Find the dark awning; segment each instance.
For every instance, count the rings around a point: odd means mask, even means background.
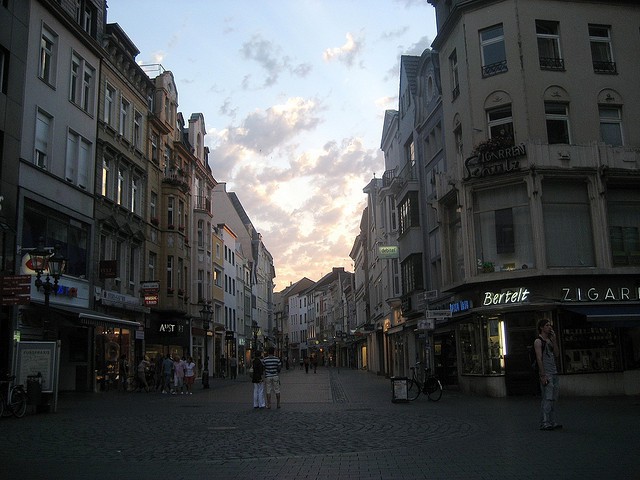
[[[610,327],[640,327],[640,304],[634,304],[630,305],[626,304],[624,305],[598,305],[580,306],[562,307],[566,310],[584,316],[588,322],[597,322]]]
[[[54,310],[58,310],[64,313],[76,315],[81,324],[86,325],[108,327],[114,327],[137,328],[141,326],[140,322],[127,320],[97,312],[93,310],[75,307],[57,306],[51,308]]]

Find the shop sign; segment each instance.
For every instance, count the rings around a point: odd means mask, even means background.
[[[490,306],[522,303],[528,301],[530,292],[527,288],[521,287],[516,289],[508,289],[498,293],[489,291],[484,293],[483,306]]]
[[[562,287],[562,299],[566,302],[580,302],[603,301],[636,301],[640,299],[640,287],[631,288],[627,287],[611,288],[613,287],[599,288],[595,287],[583,288],[578,287],[574,288],[570,287]]]
[[[523,142],[522,144],[499,149],[472,156],[465,160],[465,168],[467,172],[466,179],[473,178],[480,178],[508,173],[520,169],[520,162],[517,157],[526,155],[526,147]]]
[[[156,294],[144,294],[143,299],[145,307],[146,306],[151,306],[158,305],[159,301],[159,296],[156,292]]]
[[[158,331],[161,333],[181,333],[185,330],[184,329],[183,325],[174,324],[170,323],[160,323]]]
[[[385,246],[383,245],[378,247],[378,254],[379,258],[384,259],[395,259],[399,258],[399,250],[398,246]]]
[[[450,304],[450,309],[452,313],[457,313],[466,311],[470,310],[471,306],[471,302],[468,300],[463,300],[451,303]]]
[[[99,262],[99,278],[103,279],[108,278],[117,278],[118,276],[117,260],[103,260]]]

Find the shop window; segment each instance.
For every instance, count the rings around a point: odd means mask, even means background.
[[[582,182],[568,182],[564,180],[548,180],[543,183],[543,211],[545,234],[545,242],[547,262],[549,267],[595,267],[595,259],[591,219],[591,211],[586,184]]]
[[[639,232],[640,222],[640,192],[636,189],[630,189],[610,187],[607,194],[607,206],[611,253],[614,266],[635,266],[640,265],[640,236]]]
[[[496,317],[491,317],[460,325],[459,335],[461,351],[462,373],[470,375],[503,375],[505,366],[504,358],[507,353],[506,339],[504,321]]]
[[[564,373],[608,372],[621,370],[618,335],[616,329],[584,321],[580,316],[570,316],[561,322],[563,346],[562,351],[562,364]]]

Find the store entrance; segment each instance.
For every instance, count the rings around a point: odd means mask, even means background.
[[[455,333],[452,331],[438,334],[434,334],[435,375],[440,379],[443,385],[451,386],[458,385],[457,356],[456,350]]]
[[[535,395],[539,394],[539,387],[537,379],[534,374],[529,363],[528,347],[532,345],[536,337],[536,318],[534,312],[520,312],[516,315],[512,315],[506,316],[507,336],[508,353],[505,357],[505,383],[507,395]]]

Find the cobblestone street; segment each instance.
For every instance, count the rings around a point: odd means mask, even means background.
[[[640,399],[636,397],[563,398],[557,408],[564,429],[546,433],[538,430],[538,398],[528,397],[490,398],[466,396],[454,391],[445,391],[441,402],[433,403],[422,397],[412,403],[391,403],[391,381],[360,371],[319,368],[317,374],[292,369],[282,373],[282,409],[256,410],[251,407],[252,384],[245,379],[231,380],[213,379],[209,391],[197,384],[193,395],[166,395],[154,393],[61,394],[57,413],[29,415],[22,419],[1,419],[2,478],[181,479],[337,479],[433,479],[535,479],[549,475],[563,479],[640,478],[640,461],[636,452],[640,441]]]

